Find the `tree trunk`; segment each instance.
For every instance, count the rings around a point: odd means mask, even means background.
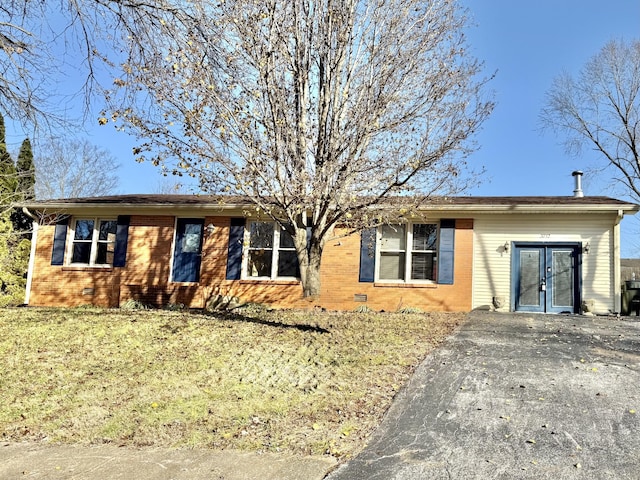
[[[301,270],[303,293],[304,298],[311,300],[316,299],[320,297],[321,282],[320,275],[320,264],[318,261],[317,264],[309,264],[306,269],[306,273],[303,275]]]
[[[320,271],[322,253],[324,241],[313,236],[307,241],[306,232],[304,229],[297,233],[295,241],[298,254],[300,269],[301,280],[304,298],[311,300],[316,299],[320,297],[321,284]]]

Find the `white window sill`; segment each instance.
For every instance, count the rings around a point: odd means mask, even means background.
[[[110,271],[114,270],[112,265],[66,265],[62,267],[62,271],[93,271],[97,270]]]
[[[254,278],[244,278],[240,280],[240,284],[251,284],[274,285],[296,285],[300,284],[300,280],[295,278],[282,278],[272,279],[264,277],[256,277]]]
[[[374,281],[374,287],[389,288],[438,288],[438,284],[434,282],[410,282],[412,283],[404,282],[382,281]]]

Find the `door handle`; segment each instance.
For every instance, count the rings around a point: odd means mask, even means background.
[[[542,291],[546,291],[546,280],[544,279],[543,278],[540,286],[540,290]]]

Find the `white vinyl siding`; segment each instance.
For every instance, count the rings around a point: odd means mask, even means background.
[[[502,214],[500,215],[475,215],[474,223],[473,297],[472,301],[473,309],[491,305],[494,297],[501,297],[504,301],[504,309],[508,310],[512,304],[511,291],[511,260],[513,242],[536,242],[545,243],[564,242],[589,243],[590,253],[582,255],[582,300],[594,299],[596,312],[607,312],[614,309],[615,282],[613,268],[614,257],[612,231],[616,216],[609,214],[555,214],[551,215],[531,214]],[[504,252],[505,242],[509,247],[509,252]]]

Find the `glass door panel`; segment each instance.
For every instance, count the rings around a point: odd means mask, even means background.
[[[551,304],[547,306],[547,311],[563,311],[574,312],[575,294],[574,253],[574,249],[550,249],[550,265],[551,269],[549,282],[551,294]]]
[[[517,307],[525,307],[521,309],[535,311],[543,309],[541,290],[543,266],[542,264],[543,256],[543,250],[538,248],[519,249],[519,268],[517,302]]]

